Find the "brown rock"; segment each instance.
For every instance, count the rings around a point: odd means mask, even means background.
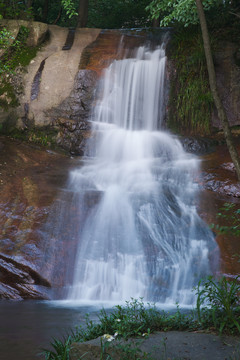
[[[48,25],[44,23],[33,21],[35,22],[29,22],[27,25],[30,31],[29,34],[27,41],[27,45],[30,46],[37,46],[41,44],[45,39],[48,33]]]

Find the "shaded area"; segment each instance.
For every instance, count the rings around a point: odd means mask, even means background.
[[[40,89],[41,78],[42,74],[45,65],[46,57],[41,63],[37,72],[35,76],[32,84],[31,95],[31,99],[32,101],[36,99],[38,96]]]
[[[67,36],[65,44],[62,48],[62,50],[70,50],[73,44],[75,35],[75,29],[71,28],[70,28]]]

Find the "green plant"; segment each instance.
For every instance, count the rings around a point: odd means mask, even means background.
[[[110,356],[108,352],[108,347],[114,345],[115,349],[123,354],[123,359],[151,359],[150,354],[143,353],[139,346],[145,338],[149,336],[153,331],[162,330],[171,330],[176,329],[181,330],[189,328],[196,328],[196,323],[192,316],[181,314],[179,307],[176,313],[171,315],[157,309],[154,304],[144,304],[142,299],[133,299],[126,302],[125,306],[117,305],[109,315],[103,308],[100,312],[98,322],[93,322],[87,313],[84,327],[78,327],[68,336],[67,344],[61,344],[59,340],[56,340],[52,343],[53,351],[44,350],[46,360],[56,360],[62,350],[64,355],[68,353],[65,347],[66,345],[70,349],[72,342],[84,342],[98,337],[103,335],[101,350],[105,357]],[[134,344],[126,342],[131,338],[139,338]],[[123,341],[115,342],[116,338]]]
[[[168,126],[173,130],[190,134],[205,135],[210,133],[210,122],[213,105],[213,99],[209,88],[208,77],[203,46],[200,31],[195,27],[191,27],[191,32],[184,28],[176,31],[173,35],[171,43],[171,49],[170,58],[172,58],[176,72],[172,75],[170,92],[169,97],[169,115]]]
[[[231,332],[236,327],[240,334],[240,300],[239,302],[240,285],[237,276],[233,281],[228,281],[224,276],[218,281],[214,281],[212,276],[206,279],[208,280],[200,281],[196,289],[197,301],[197,313],[199,322],[204,326],[209,325],[213,325],[221,334],[224,329]]]
[[[224,219],[231,223],[231,225],[224,225],[224,226],[216,224],[211,224],[211,228],[212,228],[216,231],[221,234],[230,234],[235,236],[239,236],[240,234],[240,208],[236,208],[236,204],[228,203],[224,203],[223,207],[218,210],[220,210],[217,214],[217,218],[222,219]]]
[[[61,0],[61,2],[69,18],[73,17],[74,16],[79,14],[76,12],[74,4],[72,0]]]
[[[240,290],[240,285],[237,277],[234,281],[229,281],[223,277],[219,282],[210,277],[205,280],[200,281],[195,290],[197,297],[197,310],[187,314],[183,314],[177,305],[177,310],[174,314],[170,314],[163,311],[159,311],[154,304],[144,304],[142,299],[139,300],[133,299],[127,302],[125,306],[117,305],[111,313],[107,313],[104,309],[100,311],[98,323],[94,322],[87,315],[84,327],[78,327],[62,342],[55,339],[52,344],[53,350],[44,350],[45,360],[68,360],[72,342],[82,342],[101,337],[101,360],[112,360],[114,357],[114,351],[121,355],[121,359],[134,360],[144,359],[148,360],[152,359],[151,354],[143,352],[140,347],[145,338],[155,331],[184,330],[209,329],[216,330],[220,332],[233,333],[240,332],[240,306],[238,297]],[[163,360],[167,359],[166,343],[164,340],[161,348]]]
[[[4,26],[0,31],[0,49],[4,49],[8,47],[10,43],[10,41],[14,39],[13,35],[12,37],[11,31],[10,33]]]
[[[2,31],[2,38],[0,32],[0,48],[2,42],[2,47],[6,49],[5,53],[3,55],[0,60],[0,78],[6,81],[7,78],[14,73],[15,68],[20,65],[25,65],[27,64],[22,64],[21,60],[24,55],[25,49],[29,49],[29,47],[26,47],[26,41],[28,37],[29,33],[29,29],[24,26],[21,26],[16,39],[11,35],[11,33],[4,28]],[[36,56],[36,50],[33,55]],[[11,44],[11,40],[14,40],[13,42]]]
[[[66,337],[68,338],[63,339],[63,341],[53,338],[53,342],[52,340],[51,345],[55,351],[43,349],[44,351],[45,356],[45,360],[68,360],[69,358],[70,347],[72,340],[71,336]]]

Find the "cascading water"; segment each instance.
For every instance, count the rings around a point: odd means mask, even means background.
[[[208,255],[214,237],[199,217],[195,205],[197,186],[193,181],[193,175],[198,166],[198,160],[184,151],[179,141],[169,134],[158,129],[164,117],[164,101],[165,67],[166,59],[164,46],[151,50],[143,45],[137,51],[135,57],[114,61],[106,70],[102,81],[101,98],[96,105],[92,118],[92,127],[97,135],[88,144],[88,157],[85,162],[84,166],[71,172],[68,189],[78,194],[95,194],[95,202],[89,212],[79,233],[79,243],[74,271],[74,278],[68,294],[68,299],[87,301],[91,300],[124,301],[128,299],[142,297],[147,300],[169,303],[192,304],[194,300],[191,290],[198,280],[210,272]]]

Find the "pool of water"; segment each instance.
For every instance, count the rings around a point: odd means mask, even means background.
[[[19,301],[14,301],[0,300],[0,360],[44,360],[43,348],[51,349],[51,340],[54,338],[61,339],[75,329],[75,326],[85,326],[85,322],[86,314],[89,314],[90,319],[97,322],[100,310],[104,308],[107,313],[112,312],[117,303],[110,302],[90,302],[86,304],[81,302],[73,301],[33,301],[29,300]],[[156,307],[160,310],[163,310],[172,313],[176,311],[176,304],[166,304],[155,303]],[[187,313],[193,309],[189,307],[181,307],[182,313]],[[118,303],[118,305],[125,306],[127,302]]]
[[[84,324],[86,313],[89,313],[92,320],[97,320],[97,313],[99,308],[92,306],[82,306],[69,307],[59,306],[55,303],[40,301],[6,301],[2,300],[0,303],[0,360],[25,360],[44,359],[44,355],[40,355],[42,348],[50,348],[50,342],[53,337],[59,338],[63,337],[72,330],[75,326]]]

